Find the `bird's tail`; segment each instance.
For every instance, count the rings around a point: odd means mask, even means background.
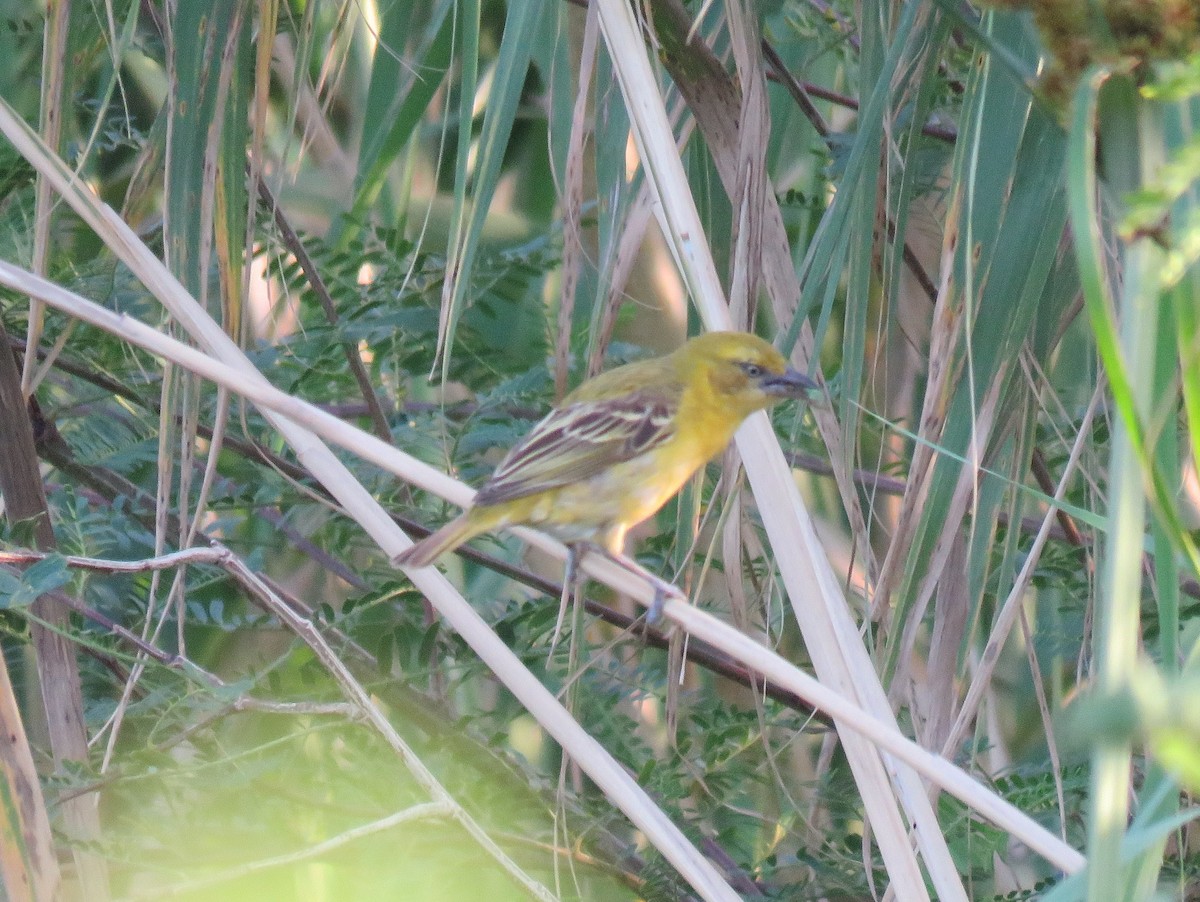
[[[408,567],[423,567],[431,564],[443,554],[452,550],[486,529],[481,529],[463,513],[392,559],[395,564]]]

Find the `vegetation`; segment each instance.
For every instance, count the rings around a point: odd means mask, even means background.
[[[1200,553],[1194,528],[1200,476],[1200,13],[1191,2],[688,2],[269,2],[35,4],[0,4],[0,299],[0,715],[4,729],[0,866],[8,898],[271,898],[864,899],[1197,899],[1200,889],[1190,795],[1200,783]],[[698,330],[756,330],[822,383],[822,397],[753,417],[727,452],[635,536],[636,560],[685,589],[696,606],[667,605],[667,633],[636,622],[649,589],[616,567],[596,571],[557,637],[563,548],[528,533],[488,535],[432,571],[399,572],[391,557],[456,514],[501,457],[559,397],[598,369],[664,351]]]

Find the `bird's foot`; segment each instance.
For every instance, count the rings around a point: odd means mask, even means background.
[[[687,596],[680,588],[652,573],[633,559],[623,554],[615,553],[602,545],[590,542],[578,542],[569,546],[568,573],[576,568],[583,555],[590,552],[607,558],[645,581],[653,591],[653,598],[645,617],[645,622],[648,626],[658,624],[663,618],[665,604],[668,598],[675,598],[687,602]]]

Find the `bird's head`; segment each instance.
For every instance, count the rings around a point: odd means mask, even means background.
[[[712,400],[746,416],[755,411],[767,408],[784,399],[805,397],[806,391],[817,388],[817,384],[804,375],[786,365],[785,359],[771,344],[752,334],[740,332],[713,332],[693,338],[675,352],[689,377],[687,381],[698,388],[702,386]]]

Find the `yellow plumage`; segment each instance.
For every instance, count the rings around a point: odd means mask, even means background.
[[[535,526],[567,543],[598,546],[614,556],[622,552],[627,531],[659,510],[703,464],[722,451],[746,416],[816,386],[810,379],[788,368],[782,356],[768,343],[748,333],[718,332],[694,338],[669,355],[616,368],[583,383],[513,448],[482,488],[467,511],[397,557],[397,564],[423,567],[477,535],[520,523]]]

